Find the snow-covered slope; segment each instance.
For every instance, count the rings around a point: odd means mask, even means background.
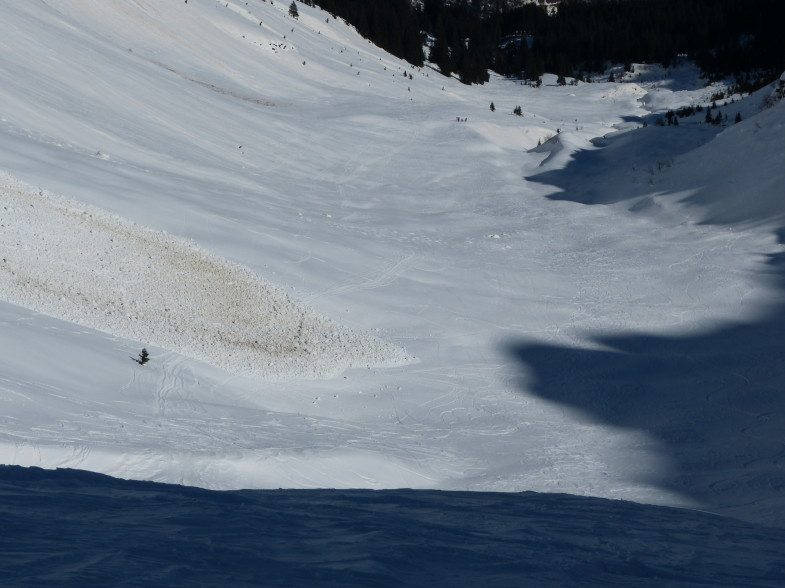
[[[186,241],[140,227],[117,216],[55,196],[8,178],[0,178],[5,201],[0,218],[4,248],[2,298],[47,314],[130,338],[147,341],[209,362],[236,373],[264,377],[334,375],[347,367],[406,363],[404,352],[371,336],[354,333],[305,309],[280,289],[271,288],[241,266],[223,261]]]
[[[782,522],[781,430],[785,407],[777,392],[785,381],[779,349],[780,281],[777,273],[779,200],[782,106],[755,115],[758,107],[746,102],[744,121],[722,133],[695,117],[675,127],[640,126],[657,109],[709,99],[712,89],[674,90],[646,81],[559,87],[549,75],[539,90],[498,78],[471,88],[390,57],[317,8],[301,6],[299,20],[289,18],[286,2],[191,0],[184,2],[55,0],[0,4],[6,31],[0,49],[0,160],[4,170],[0,322],[4,341],[0,364],[0,461],[10,464],[77,467],[119,476],[219,488],[421,488],[563,492],[717,510],[755,521]],[[110,227],[54,219],[38,209],[60,202],[67,214],[114,219]],[[237,339],[281,351],[270,369],[268,356],[238,355]],[[199,270],[173,264],[173,251],[194,253]],[[232,291],[242,297],[229,320],[223,310]],[[147,346],[152,360],[144,367],[131,360]],[[147,234],[142,259],[128,249]],[[756,340],[755,352],[737,352]]]
[[[665,179],[665,186],[694,186],[693,191],[685,199],[688,204],[697,206],[693,215],[705,222],[732,224],[760,223],[782,225],[785,221],[785,173],[782,162],[785,157],[785,103],[781,102],[757,114],[744,124],[733,125],[725,130],[712,142],[680,159],[677,166]]]
[[[560,494],[513,494],[394,490],[284,490],[219,492],[142,482],[129,482],[72,470],[47,471],[0,466],[0,514],[5,524],[0,544],[0,573],[5,587],[55,585],[63,587],[110,586],[237,586],[304,587],[311,586],[512,587],[657,587],[780,587],[785,579],[781,553],[785,530],[692,511]]]

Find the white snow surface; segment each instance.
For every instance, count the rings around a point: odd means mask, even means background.
[[[474,88],[394,59],[318,8],[300,5],[300,19],[288,18],[286,2],[44,0],[0,3],[5,32],[0,48],[1,231],[0,461],[9,464],[80,468],[126,478],[172,482],[213,488],[409,488],[559,492],[700,508],[756,521],[785,523],[781,430],[784,424],[781,324],[778,227],[782,219],[782,103],[760,114],[756,96],[726,107],[744,109],[744,121],[723,131],[695,116],[672,128],[652,124],[666,109],[708,100],[714,90],[682,75],[677,87],[646,81],[558,86],[550,75],[539,89],[496,77]],[[131,360],[147,347],[152,361],[143,366]]]

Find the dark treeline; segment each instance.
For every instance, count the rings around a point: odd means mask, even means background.
[[[544,8],[532,4],[513,8],[504,0],[424,0],[415,7],[409,0],[315,0],[316,4],[356,26],[359,32],[390,52],[417,65],[422,65],[423,32],[431,37],[428,58],[446,75],[457,74],[464,83],[481,83],[488,80],[487,71],[534,80],[547,71],[565,76],[579,76],[603,70],[608,63],[630,64],[636,62],[671,64],[680,55],[686,55],[711,76],[735,75],[743,81],[747,72],[764,72],[758,79],[768,79],[785,68],[785,2],[779,0],[564,0],[555,15],[548,16]]]
[[[420,24],[409,0],[313,0],[314,4],[319,6],[334,16],[342,18],[354,26],[360,34],[388,52],[418,66],[423,65],[423,56]]]
[[[591,3],[576,1],[563,3],[555,17],[533,19],[520,9],[497,15],[504,33],[511,36],[516,25],[530,35],[531,47],[524,45],[515,52],[508,49],[492,63],[494,68],[502,74],[532,77],[546,71],[565,75],[601,71],[607,62],[616,63],[646,62],[670,65],[678,55],[685,54],[709,74],[723,75],[736,74],[752,70],[769,70],[785,67],[785,40],[780,25],[784,13],[782,0],[607,0]],[[527,64],[534,65],[536,71],[529,73]],[[512,22],[506,17],[513,16]]]

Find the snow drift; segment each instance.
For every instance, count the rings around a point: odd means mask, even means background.
[[[47,471],[0,466],[0,515],[7,523],[0,541],[0,570],[5,586],[57,585],[61,587],[110,586],[242,586],[289,587],[296,586],[472,588],[483,585],[496,588],[609,586],[689,588],[749,586],[779,588],[785,579],[779,546],[785,541],[785,531],[699,512],[559,494],[508,494],[397,490],[378,491],[344,490],[214,492],[194,488],[119,480],[76,470]]]

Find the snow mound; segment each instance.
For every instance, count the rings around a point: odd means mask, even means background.
[[[3,547],[0,551],[0,573],[6,586],[165,586],[172,588],[199,586],[260,586],[268,587],[337,586],[348,588],[377,586],[466,588],[479,586],[602,587],[606,586],[693,588],[781,587],[785,579],[781,547],[785,542],[785,530],[747,523],[702,512],[562,494],[454,492],[398,490],[291,490],[212,492],[181,486],[126,481],[70,469],[51,471],[0,466],[0,515],[4,521]]]
[[[572,158],[574,153],[580,149],[585,149],[590,146],[585,139],[570,132],[559,132],[546,136],[546,140],[540,144],[528,150],[529,153],[544,153],[548,155],[539,163],[539,168],[554,169],[560,169]]]
[[[779,79],[774,83],[769,95],[765,98],[764,105],[765,107],[769,107],[773,106],[785,98],[785,72],[783,72]]]
[[[749,224],[782,225],[785,221],[785,203],[783,199],[783,184],[785,180],[785,170],[782,165],[782,155],[785,151],[785,102],[779,102],[755,115],[725,129],[711,141],[679,158],[675,166],[664,175],[661,185],[673,193],[691,189],[691,194],[683,199],[700,222],[744,225]]]
[[[405,351],[370,335],[349,330],[307,308],[277,288],[265,284],[247,268],[217,257],[191,242],[137,225],[121,217],[32,187],[6,174],[0,174],[0,191],[4,200],[0,215],[0,244],[4,253],[0,263],[0,298],[59,318],[175,351],[242,375],[271,378],[332,376],[349,367],[399,365],[408,361]]]

